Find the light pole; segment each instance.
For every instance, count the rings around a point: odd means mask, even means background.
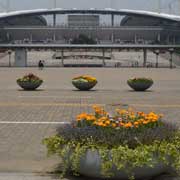
[[[9,49],[8,53],[9,57],[9,67],[11,67],[11,53],[12,53]]]
[[[155,65],[157,69],[158,67],[158,61],[159,53],[160,53],[159,49],[155,50],[154,52],[156,55],[156,65]]]
[[[170,63],[170,69],[172,69],[173,68],[172,59],[173,54],[174,50],[175,49],[171,48],[169,49],[170,57],[169,61]]]

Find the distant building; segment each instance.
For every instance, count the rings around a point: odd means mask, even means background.
[[[38,9],[36,10],[29,10],[0,13],[0,43],[52,43],[52,42],[65,44],[64,43],[69,44],[73,39],[78,37],[80,34],[84,34],[85,36],[93,38],[98,44],[118,44],[116,43],[125,44],[180,44],[180,16],[137,10],[128,10],[96,9],[91,9],[87,10],[83,9],[80,10],[76,9]],[[103,16],[108,18],[111,22],[107,26],[102,23]],[[65,23],[61,24],[61,18],[66,20]]]
[[[71,27],[95,27],[99,26],[99,15],[68,15],[68,26]]]

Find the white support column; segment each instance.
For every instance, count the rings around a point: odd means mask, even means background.
[[[15,67],[26,67],[27,65],[27,50],[25,49],[16,49],[15,52]]]
[[[159,32],[157,38],[158,42],[162,41],[161,40],[161,34]]]

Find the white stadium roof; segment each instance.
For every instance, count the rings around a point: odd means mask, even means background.
[[[23,15],[40,14],[46,14],[57,13],[61,14],[67,13],[65,14],[72,13],[83,13],[83,14],[87,12],[88,15],[88,13],[107,14],[131,14],[138,15],[161,18],[169,20],[178,21],[180,21],[180,16],[168,14],[162,13],[153,12],[149,11],[138,10],[122,9],[117,10],[109,8],[101,9],[92,8],[88,9],[75,9],[77,8],[69,9],[56,8],[54,9],[41,9],[25,10],[6,12],[0,13],[0,18],[5,18],[15,16]]]

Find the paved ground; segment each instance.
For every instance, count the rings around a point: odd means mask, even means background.
[[[72,121],[77,113],[86,111],[91,112],[91,104],[101,104],[110,111],[116,108],[128,105],[138,110],[143,110],[148,111],[153,110],[165,115],[165,119],[174,123],[180,126],[180,69],[132,69],[90,68],[47,68],[42,71],[34,68],[0,68],[0,156],[0,180],[30,180],[53,179],[49,177],[39,176],[52,171],[57,165],[59,161],[57,157],[46,157],[46,149],[41,143],[43,138],[55,133],[56,129],[60,124],[57,123]],[[16,78],[20,77],[29,72],[33,72],[45,80],[43,84],[38,91],[23,91],[16,85]],[[87,92],[77,91],[71,84],[71,78],[81,74],[89,74],[97,77],[99,82],[94,90]],[[145,92],[133,92],[126,84],[127,78],[141,76],[153,78],[155,83],[149,91]],[[32,173],[36,173],[41,174],[35,177]],[[172,177],[167,180],[178,180]],[[74,179],[71,176],[66,179]]]

